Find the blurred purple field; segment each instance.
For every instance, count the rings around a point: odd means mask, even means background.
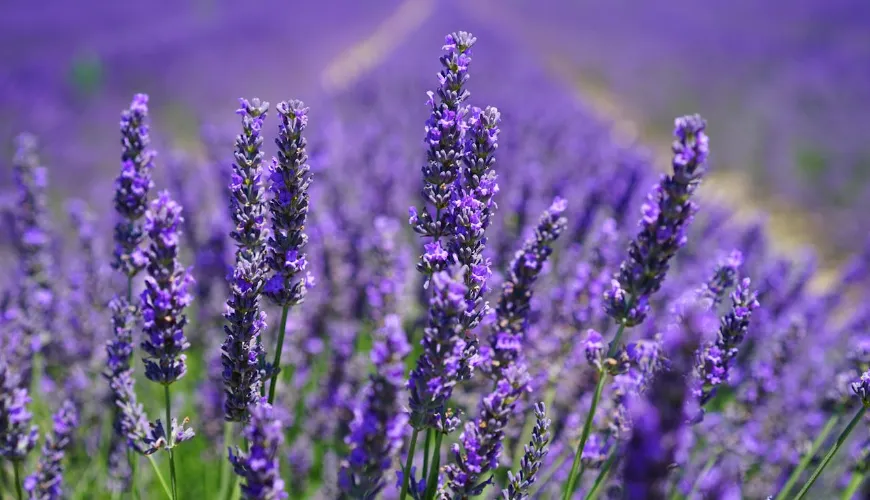
[[[675,114],[698,111],[715,123],[718,146],[715,159],[724,167],[742,169],[761,181],[767,192],[803,206],[818,215],[842,242],[862,240],[869,226],[845,222],[870,207],[870,148],[866,142],[870,123],[870,3],[860,0],[800,0],[786,3],[772,0],[739,0],[698,3],[684,0],[645,2],[635,0],[591,1],[544,0],[540,2],[509,0],[502,4],[527,35],[546,41],[545,46],[575,64],[582,76],[611,90],[652,127],[664,123]],[[830,220],[842,221],[832,227]]]

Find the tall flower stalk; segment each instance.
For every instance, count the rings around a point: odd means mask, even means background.
[[[483,227],[479,211],[482,203],[489,209],[487,201],[475,199],[472,191],[457,218],[457,202],[462,206],[461,167],[469,152],[475,156],[469,167],[484,174],[492,163],[486,160],[495,147],[487,148],[487,137],[498,121],[497,110],[486,124],[480,119],[478,128],[481,144],[467,145],[464,138],[467,108],[464,104],[470,94],[464,87],[469,78],[468,69],[471,59],[471,48],[477,40],[468,32],[456,32],[445,37],[437,92],[428,92],[430,115],[425,126],[426,162],[422,169],[424,206],[419,212],[414,206],[409,209],[409,221],[415,232],[430,239],[416,267],[425,277],[424,287],[435,284],[429,307],[429,322],[423,337],[423,353],[409,379],[411,439],[402,479],[401,500],[407,495],[418,434],[426,429],[438,433],[432,457],[440,458],[440,443],[444,433],[452,432],[458,425],[458,420],[446,407],[455,384],[470,377],[476,349],[476,338],[466,338],[467,325],[477,322],[479,299],[469,304],[455,295],[461,291],[463,297],[480,295],[489,270],[484,262],[479,262]],[[445,271],[453,263],[460,262],[457,254],[451,256],[447,249],[456,250],[460,247],[467,247],[468,254],[463,260],[477,263],[461,272],[461,278]],[[461,231],[465,236],[454,243],[453,239],[459,231],[457,223],[464,227]],[[475,193],[487,200],[492,196],[481,189]],[[476,181],[464,185],[472,190],[477,187]],[[491,139],[497,136],[497,128]]]
[[[269,205],[272,221],[272,233],[269,240],[267,261],[272,273],[265,285],[263,293],[282,309],[274,360],[268,370],[271,379],[268,396],[269,404],[274,401],[286,329],[287,319],[290,308],[303,302],[307,289],[312,283],[304,250],[309,237],[304,232],[309,206],[308,190],[311,182],[310,167],[307,163],[306,142],[303,134],[308,122],[308,109],[302,101],[293,100],[279,103],[276,108],[280,116],[279,134],[277,139],[278,157],[274,159],[270,172],[270,189],[272,196]]]
[[[660,289],[670,266],[671,260],[687,241],[687,230],[698,209],[697,204],[691,199],[706,172],[706,160],[710,152],[705,121],[697,114],[676,119],[673,145],[672,174],[664,176],[654,188],[643,205],[639,232],[629,245],[628,253],[605,296],[605,311],[618,323],[618,328],[609,346],[606,358],[612,358],[621,349],[621,338],[627,328],[640,325],[649,313],[649,297]],[[575,453],[571,469],[563,490],[563,500],[568,500],[575,489],[579,476],[582,454],[591,431],[592,422],[608,376],[607,363],[602,363],[598,370],[598,380]]]
[[[265,358],[260,334],[266,327],[266,313],[261,309],[260,298],[265,281],[267,228],[266,223],[266,205],[263,174],[262,129],[270,104],[256,99],[240,99],[240,107],[236,113],[241,116],[242,131],[235,139],[234,161],[228,190],[233,228],[229,234],[236,244],[234,268],[229,279],[230,294],[224,316],[227,322],[224,327],[225,337],[221,347],[222,374],[224,389],[224,446],[229,446],[232,436],[232,422],[247,422],[250,407],[257,403],[264,389],[262,366]],[[230,463],[224,460],[221,475],[221,498],[225,497],[231,481]]]
[[[40,165],[35,136],[23,134],[17,138],[13,169],[17,195],[13,221],[18,257],[21,267],[21,281],[18,305],[18,321],[22,330],[26,352],[21,360],[21,383],[30,386],[32,378],[39,384],[42,373],[32,374],[31,369],[40,367],[32,365],[33,355],[41,351],[44,344],[50,342],[53,331],[52,321],[56,292],[50,276],[52,271],[51,241],[48,224],[47,189],[47,171]]]
[[[185,310],[191,301],[192,276],[188,270],[183,268],[178,259],[182,220],[181,207],[170,198],[168,192],[162,192],[151,205],[147,213],[144,228],[150,239],[145,289],[141,295],[141,307],[145,340],[140,344],[145,353],[145,377],[164,386],[165,402],[165,427],[162,434],[170,461],[170,480],[174,499],[178,498],[174,447],[182,441],[192,438],[194,432],[172,420],[170,386],[186,374],[186,351],[190,346],[183,331],[187,323]]]
[[[58,500],[63,498],[63,468],[62,463],[64,456],[72,441],[73,433],[78,425],[78,412],[71,400],[65,400],[53,418],[53,432],[46,437],[36,472],[25,480],[24,487],[31,499],[48,500]]]

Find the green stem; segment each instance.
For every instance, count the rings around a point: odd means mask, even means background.
[[[713,453],[707,461],[701,471],[695,479],[692,487],[687,497],[685,498],[694,498],[693,494],[694,495],[697,491],[701,484],[701,481],[705,475],[707,475],[717,462],[719,456],[717,453]],[[677,489],[675,486],[675,490]]]
[[[136,464],[134,460],[134,456],[136,456],[130,448],[127,448],[126,452],[127,458],[128,463],[131,469],[131,490],[133,493],[133,497],[138,496],[137,481],[137,475]]]
[[[435,444],[432,457],[432,464],[426,484],[426,493],[424,496],[425,499],[430,500],[434,498],[437,491],[439,470],[440,470],[440,462],[441,458],[440,451],[444,434],[439,431],[434,431],[437,432],[435,439]]]
[[[172,496],[173,500],[177,500],[177,487],[174,452],[174,436],[172,435],[171,422],[171,408],[170,385],[166,384],[164,386],[166,417],[165,429],[167,437],[167,447],[169,455],[170,467],[170,478],[172,489]]]
[[[854,472],[852,477],[845,491],[841,496],[841,500],[852,500],[855,496],[858,490],[861,486],[865,478],[865,474],[858,472]]]
[[[422,473],[422,477],[427,477],[429,469],[429,461],[431,449],[431,440],[433,435],[433,431],[431,428],[427,430],[426,438],[424,444],[424,460]]]
[[[562,500],[569,500],[575,489],[580,470],[582,453],[591,431],[592,424],[597,407],[600,400],[607,377],[607,372],[599,369],[599,380],[594,392],[591,406],[583,427],[580,440],[577,446],[571,470],[563,492]],[[624,327],[623,325],[618,332],[615,341],[619,338]]]
[[[411,469],[413,461],[419,430],[415,427],[412,432],[408,453],[403,473],[403,477],[402,486],[399,499],[404,500],[407,495],[409,484],[410,483],[409,478],[411,474]]]
[[[279,330],[275,355],[272,367],[273,373],[271,378],[271,382],[269,392],[268,403],[273,404],[274,400],[278,376],[278,371],[280,367],[280,362],[283,349],[283,345],[286,331],[286,324],[290,306],[286,304],[282,309],[281,319],[279,325]]]
[[[223,447],[224,449],[219,456],[222,456],[220,476],[220,489],[218,499],[223,500],[226,498],[230,485],[230,478],[231,474],[229,458],[223,455],[230,446],[232,438],[232,422],[226,421],[224,426]]]
[[[867,406],[862,405],[844,430],[840,434],[834,444],[817,467],[809,479],[794,499],[799,500],[803,498],[831,460],[846,441],[851,433],[863,417],[867,410]]]
[[[147,456],[158,479],[168,499],[172,499],[173,497],[170,488],[167,483],[153,455],[147,455]]]
[[[24,498],[20,474],[20,462],[16,460],[17,461],[13,461],[14,477],[15,484],[17,496],[17,500],[23,500]]]
[[[591,488],[585,497],[585,500],[592,500],[598,497],[598,489],[604,482],[612,466],[616,460],[617,456],[614,449],[612,449],[607,459],[600,470]]]
[[[780,491],[775,498],[775,500],[782,500],[786,499],[804,471],[816,454],[836,425],[840,417],[840,414],[834,414],[828,420],[816,438],[811,445],[810,449],[801,459],[798,465],[793,471]]]

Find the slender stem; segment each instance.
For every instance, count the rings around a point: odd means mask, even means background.
[[[607,377],[607,372],[599,369],[599,380],[594,393],[590,409],[583,427],[580,440],[577,447],[572,465],[571,471],[566,482],[563,492],[562,500],[569,500],[575,489],[579,474],[582,454],[591,431],[592,424],[597,407],[600,400]],[[620,338],[624,325],[617,333],[616,339]]]
[[[607,459],[600,470],[591,488],[585,497],[585,500],[594,500],[598,495],[599,487],[603,484],[612,466],[617,458],[617,454],[615,448],[611,450]]]
[[[412,432],[408,453],[403,473],[403,477],[402,486],[399,499],[404,500],[407,494],[410,481],[409,480],[412,465],[419,431],[416,427]]]
[[[867,406],[862,405],[844,430],[840,434],[834,444],[817,467],[809,479],[794,499],[799,500],[803,498],[831,460],[846,441],[851,433],[863,417],[867,410]]]
[[[173,497],[170,488],[165,479],[153,455],[147,455],[147,456],[158,479],[168,499],[172,499]]]
[[[810,449],[801,459],[798,465],[793,471],[780,491],[775,498],[775,500],[785,500],[806,468],[815,456],[819,449],[824,443],[828,436],[833,430],[840,418],[840,415],[835,413],[828,420],[816,438],[811,445]]]
[[[845,491],[841,496],[841,500],[852,500],[864,481],[865,477],[864,473],[858,472],[854,472],[850,481]]]
[[[290,306],[286,304],[282,309],[281,319],[279,325],[277,344],[272,369],[273,373],[271,379],[271,383],[269,393],[268,401],[271,405],[274,401],[274,400],[278,376],[278,371],[280,367],[280,362],[283,349],[283,345],[286,331],[286,324]]]
[[[17,500],[23,500],[24,498],[20,474],[20,461],[13,461],[14,477],[15,484],[17,496]]]
[[[223,458],[221,462],[219,499],[224,500],[227,496],[230,485],[230,478],[231,474],[230,467],[230,463],[228,457],[223,455],[231,445],[232,435],[232,422],[225,421],[224,426],[223,446],[224,450],[220,454]]]
[[[131,469],[131,490],[134,494],[134,496],[138,494],[137,485],[137,473],[134,460],[134,452],[129,448],[127,448],[126,453],[128,463]]]
[[[431,428],[427,430],[426,438],[424,444],[424,460],[422,473],[422,477],[427,477],[429,469],[429,462],[431,446],[431,440],[433,436],[433,431]]]
[[[713,468],[717,461],[720,456],[716,453],[712,453],[705,464],[703,468],[694,481],[691,490],[686,498],[694,498],[693,494],[694,495],[700,487],[702,480],[709,472]]]
[[[9,480],[5,466],[3,461],[0,461],[0,485],[4,490],[9,487]]]
[[[172,435],[171,420],[171,408],[170,385],[166,384],[164,387],[166,415],[166,419],[165,428],[168,442],[167,447],[169,455],[170,467],[170,478],[172,489],[172,496],[173,500],[177,500],[177,488],[175,464],[174,449],[174,436]]]
[[[432,457],[432,463],[428,478],[426,482],[426,495],[423,497],[429,500],[433,499],[436,493],[438,484],[438,478],[440,467],[440,461],[441,459],[440,450],[444,434],[439,431],[434,431],[437,432],[435,439],[435,444]]]

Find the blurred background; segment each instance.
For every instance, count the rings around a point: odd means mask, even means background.
[[[870,222],[864,215],[870,205],[870,3],[864,0],[713,0],[709,1],[573,0],[320,0],[316,1],[150,0],[137,2],[44,0],[40,2],[5,0],[0,18],[0,140],[3,144],[2,183],[7,185],[12,138],[23,129],[40,136],[54,189],[86,197],[109,188],[117,162],[117,117],[136,91],[150,94],[157,150],[183,149],[203,153],[198,139],[204,124],[235,123],[236,99],[241,96],[278,100],[301,97],[313,107],[327,107],[365,78],[419,82],[420,133],[425,115],[424,90],[433,86],[439,45],[445,32],[472,29],[480,40],[476,50],[476,75],[489,74],[471,86],[478,98],[508,93],[532,95],[548,92],[571,94],[623,131],[659,148],[665,161],[673,116],[689,112],[701,112],[710,123],[716,173],[710,186],[745,211],[765,210],[792,224],[783,231],[790,237],[815,246],[830,259],[862,247]],[[552,90],[523,78],[536,70],[547,77]],[[408,171],[417,175],[416,162]]]

